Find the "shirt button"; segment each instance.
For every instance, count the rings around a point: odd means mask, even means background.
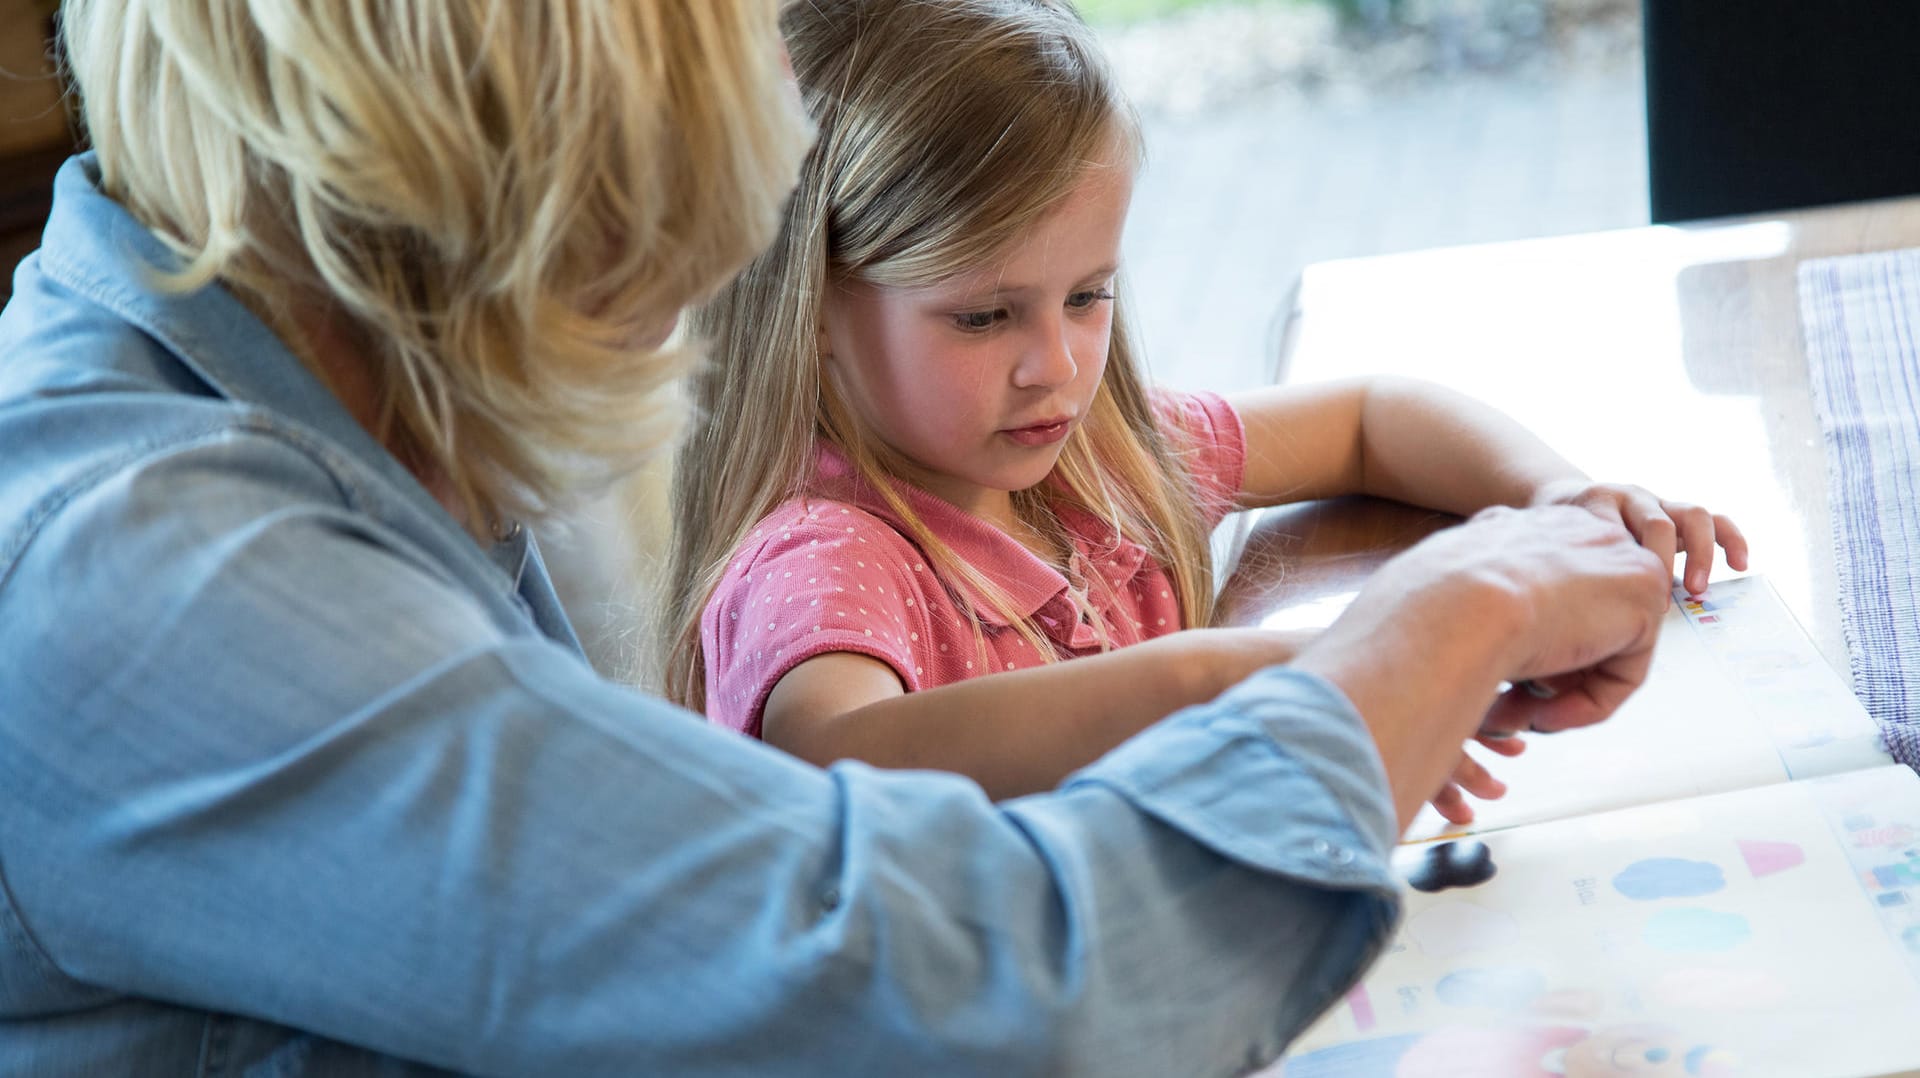
[[[1315,854],[1323,857],[1327,856],[1332,852],[1333,848],[1332,844],[1324,838],[1315,838],[1310,845]]]
[[[832,911],[837,909],[841,901],[841,895],[836,887],[829,887],[820,895],[820,904],[825,911]]]

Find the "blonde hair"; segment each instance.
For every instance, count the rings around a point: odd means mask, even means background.
[[[696,382],[699,417],[677,460],[662,673],[669,696],[696,709],[705,706],[700,620],[732,553],[751,527],[786,499],[807,492],[819,437],[839,446],[947,582],[960,609],[972,616],[967,593],[977,594],[1049,661],[1055,650],[1009,603],[1003,590],[928,530],[885,477],[892,472],[890,451],[865,434],[825,377],[817,343],[824,291],[833,281],[855,279],[885,286],[928,284],[988,263],[1056,206],[1094,160],[1111,157],[1115,141],[1137,155],[1136,127],[1090,32],[1066,4],[1042,0],[814,0],[788,8],[782,26],[817,136],[776,242],[693,319],[711,340],[715,362]],[[1148,392],[1116,304],[1108,366],[1088,416],[1067,442],[1050,482],[1013,496],[1023,519],[1047,519],[1051,501],[1076,501],[1140,543],[1170,572],[1188,626],[1211,620],[1211,551],[1194,507],[1196,485],[1155,423]]]
[[[83,100],[105,190],[181,256],[162,283],[184,291],[219,279],[313,363],[296,311],[318,305],[340,316],[369,357],[379,414],[374,434],[412,466],[443,474],[472,526],[564,507],[570,491],[627,473],[676,434],[686,411],[677,385],[696,355],[687,346],[636,344],[671,327],[684,305],[709,295],[771,236],[810,134],[780,70],[775,0],[631,0],[621,3],[523,3],[510,0],[66,0],[62,16],[65,51]]]

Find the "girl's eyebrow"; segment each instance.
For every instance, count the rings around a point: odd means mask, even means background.
[[[1019,283],[1009,283],[1003,280],[982,283],[979,288],[966,288],[962,294],[969,300],[1001,296],[1017,296],[1041,290],[1039,286]],[[1084,284],[1114,276],[1118,269],[1118,262],[1109,262],[1082,276],[1079,281]]]
[[[1082,278],[1082,284],[1090,283],[1112,277],[1116,274],[1119,268],[1118,260],[1104,264]]]

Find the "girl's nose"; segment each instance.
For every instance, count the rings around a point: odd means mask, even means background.
[[[1048,388],[1068,384],[1076,375],[1078,370],[1064,320],[1051,320],[1038,328],[1015,370],[1015,384],[1020,387]]]

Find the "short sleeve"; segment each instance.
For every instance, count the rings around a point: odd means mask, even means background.
[[[1196,484],[1200,511],[1207,528],[1217,526],[1236,506],[1236,500],[1243,487],[1246,456],[1244,426],[1238,414],[1222,396],[1210,392],[1184,393],[1157,388],[1151,397],[1156,420],[1175,454],[1183,461]]]
[[[804,660],[833,651],[867,655],[890,665],[908,693],[920,690],[925,659],[915,657],[916,642],[929,639],[925,601],[911,567],[915,557],[909,544],[884,522],[863,511],[834,502],[818,500],[783,506],[754,529],[735,555],[702,616],[702,642],[706,668],[707,718],[757,738],[765,701],[779,680]]]

